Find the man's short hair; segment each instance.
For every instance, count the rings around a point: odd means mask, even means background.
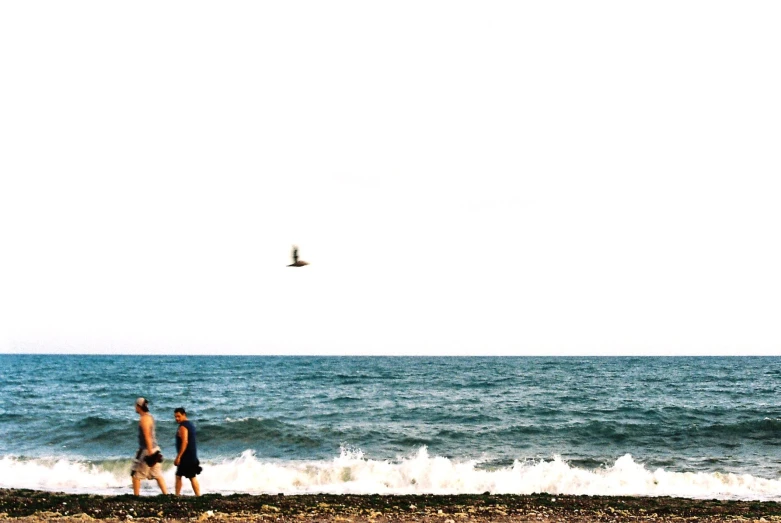
[[[179,407],[174,410],[175,413],[178,413],[186,416],[186,412],[184,408],[183,407]]]

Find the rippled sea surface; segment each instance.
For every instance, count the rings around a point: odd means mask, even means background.
[[[245,489],[236,477],[228,490],[286,490],[284,485],[257,483],[264,467],[279,467],[284,471],[337,467],[349,462],[364,468],[385,465],[402,475],[403,467],[427,468],[429,481],[437,463],[445,463],[476,481],[492,475],[493,484],[504,484],[504,474],[529,474],[536,466],[565,467],[567,474],[604,474],[630,464],[626,477],[659,473],[708,478],[747,475],[753,479],[775,481],[779,474],[781,424],[778,406],[781,358],[737,357],[550,358],[462,357],[283,357],[0,355],[0,478],[0,486],[27,486],[79,490],[80,486],[38,484],[31,466],[52,468],[56,462],[87,469],[84,475],[109,474],[93,489],[112,490],[111,473],[119,479],[135,449],[137,418],[132,405],[137,396],[148,397],[161,445],[172,456],[174,432],[173,408],[184,406],[197,426],[200,459],[217,467],[233,467],[234,476],[254,470]],[[415,472],[398,485],[375,470],[362,480],[353,471],[314,487],[305,479],[295,480],[302,490],[436,491],[464,491],[470,488],[423,487]],[[737,494],[730,490],[724,497],[768,497]],[[12,483],[21,474],[33,483]]]

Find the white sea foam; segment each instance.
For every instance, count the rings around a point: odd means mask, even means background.
[[[5,456],[0,459],[0,488],[25,488],[52,491],[109,493],[127,487],[130,476],[130,460],[125,464],[106,462],[101,464],[65,459],[50,458],[38,459],[21,459],[11,456]]]
[[[393,461],[369,460],[360,452],[344,450],[333,460],[288,462],[263,460],[248,450],[236,458],[204,464],[204,472],[199,478],[203,491],[210,492],[282,493],[289,494],[317,493],[386,494],[446,494],[467,493],[524,494],[543,492],[554,494],[601,495],[674,496],[694,498],[781,500],[781,480],[734,474],[669,472],[662,469],[649,470],[628,455],[619,458],[612,466],[590,470],[571,466],[557,457],[544,461],[516,461],[512,466],[491,470],[478,468],[478,462],[430,456],[424,447],[413,456]],[[129,460],[92,463],[60,459],[23,459],[7,456],[0,460],[0,487],[72,492],[114,493],[130,491]],[[169,462],[164,474],[169,485],[173,487],[174,471]],[[157,487],[154,482],[144,482],[144,492],[157,493]]]

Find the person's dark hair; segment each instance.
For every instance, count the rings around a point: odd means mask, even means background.
[[[183,407],[179,407],[174,410],[175,413],[178,413],[186,416],[186,412],[184,408]]]
[[[149,412],[148,401],[144,401],[143,404],[138,405],[143,412]]]

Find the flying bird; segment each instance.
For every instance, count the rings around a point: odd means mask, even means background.
[[[308,262],[301,260],[299,260],[298,255],[298,247],[294,245],[292,251],[292,257],[293,263],[287,266],[290,267],[301,267],[309,264],[308,263]]]

